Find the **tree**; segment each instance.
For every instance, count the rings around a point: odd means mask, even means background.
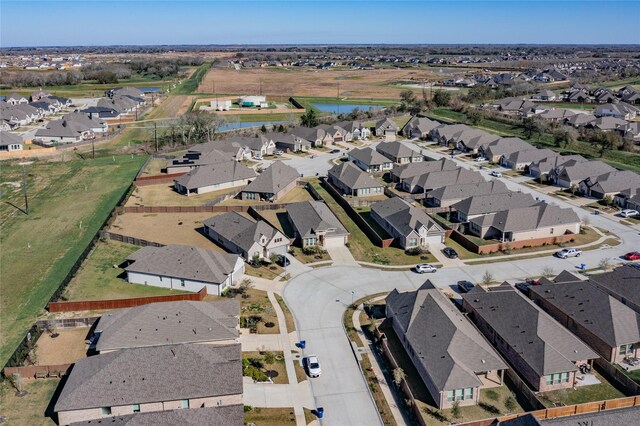
[[[459,401],[456,400],[452,405],[451,410],[451,414],[453,419],[457,419],[460,418],[461,413]]]
[[[620,147],[622,144],[622,140],[620,136],[616,133],[612,132],[605,132],[598,130],[593,133],[593,134],[590,140],[592,143],[598,147],[600,157],[604,156],[607,151]]]
[[[494,281],[494,277],[492,273],[487,270],[486,270],[482,278],[482,282],[484,285],[488,285],[492,283]]]
[[[570,128],[566,128],[564,129],[559,129],[554,131],[553,134],[554,142],[555,146],[560,147],[566,147],[571,144],[575,142],[577,138],[576,131]]]
[[[441,90],[437,90],[433,95],[433,100],[436,106],[440,107],[444,107],[449,106],[449,105],[451,101],[451,93],[446,91]]]
[[[471,109],[467,112],[466,117],[468,122],[473,125],[477,125],[481,121],[483,117],[482,115],[478,110],[474,109]]]
[[[275,359],[275,354],[271,351],[265,351],[263,354],[265,364],[269,366],[275,363],[276,357]]]
[[[310,127],[315,127],[319,124],[318,120],[317,115],[314,109],[310,108],[306,111],[306,113],[301,116],[301,122],[302,126],[312,128]]]
[[[598,264],[599,268],[605,271],[607,271],[610,269],[611,265],[611,263],[610,258],[602,258]]]
[[[269,257],[270,261],[273,263],[277,263],[281,256],[275,253],[271,253]]]
[[[250,264],[254,266],[256,266],[260,265],[261,261],[260,255],[257,253],[255,253],[252,257],[250,261]]]
[[[394,383],[398,386],[400,386],[403,381],[405,380],[406,376],[406,374],[402,368],[398,367],[392,371],[393,379]]]
[[[260,129],[261,133],[263,133],[263,134],[267,132],[267,128],[265,124],[263,124]]]
[[[23,389],[23,383],[21,375],[18,373],[13,373],[9,378],[11,385],[15,388],[18,393],[22,393]]]
[[[555,273],[554,269],[548,266],[542,269],[542,276],[546,278],[550,278],[555,275]]]
[[[244,279],[240,284],[238,288],[238,292],[244,297],[245,295],[250,289],[254,288],[254,285],[250,279]]]
[[[515,411],[516,407],[516,401],[513,395],[508,395],[504,402],[504,405],[508,413]]]
[[[400,93],[401,103],[403,109],[406,110],[410,109],[416,102],[416,97],[413,91],[411,90],[405,90]]]
[[[525,135],[527,139],[531,139],[535,133],[538,135],[538,142],[540,141],[541,135],[545,132],[546,128],[546,124],[542,123],[541,121],[533,117],[527,117],[522,120],[522,125]]]

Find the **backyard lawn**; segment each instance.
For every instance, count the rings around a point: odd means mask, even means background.
[[[22,397],[16,397],[16,390],[5,380],[0,383],[0,407],[2,407],[2,416],[6,417],[6,425],[13,425],[46,426],[55,426],[56,424],[51,417],[54,413],[52,412],[53,407],[50,403],[61,381],[58,379],[33,379],[29,380],[23,380],[23,390],[28,393]]]
[[[80,255],[104,222],[120,198],[127,191],[145,157],[129,155],[50,163],[38,161],[27,167],[29,196],[29,215],[24,214],[9,203],[24,208],[20,184],[21,168],[4,164],[0,171],[0,180],[4,183],[12,182],[12,186],[2,185],[4,203],[0,204],[0,243],[2,247],[2,267],[0,271],[0,363],[4,364]]]
[[[116,266],[123,262],[127,256],[141,248],[137,246],[113,241],[99,242],[87,258],[70,283],[65,292],[66,299],[73,301],[90,300],[116,299],[177,294],[184,294],[184,291],[161,288],[130,283],[124,280],[124,271]]]
[[[596,371],[592,370],[593,373],[600,382],[600,384],[577,387],[575,390],[571,388],[567,389],[545,392],[540,395],[540,398],[546,407],[552,407],[558,405],[571,405],[624,397],[625,395],[614,387]]]
[[[127,203],[127,206],[200,206],[226,194],[234,193],[240,187],[220,190],[197,195],[186,196],[176,192],[171,184],[160,184],[156,185],[152,185],[136,187]]]

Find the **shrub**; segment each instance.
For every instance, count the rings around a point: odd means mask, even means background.
[[[244,405],[244,413],[248,413],[252,411],[252,406],[248,405]]]
[[[405,252],[406,254],[411,256],[415,256],[423,254],[424,250],[420,247],[412,247],[414,248],[407,249]]]
[[[257,368],[253,366],[249,366],[245,369],[244,373],[244,376],[250,377],[255,381],[259,382],[263,382],[267,380],[268,378],[266,374]]]
[[[485,394],[488,399],[493,401],[497,401],[499,398],[499,394],[494,390],[490,389],[488,390],[487,390]]]

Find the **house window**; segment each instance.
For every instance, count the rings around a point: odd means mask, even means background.
[[[467,400],[473,399],[473,388],[465,388],[464,391],[464,399]]]
[[[553,234],[554,232],[554,228],[550,228],[550,234]]]
[[[181,287],[185,287],[185,282],[182,278],[180,281],[180,285]]]
[[[448,391],[447,392],[447,401],[452,402],[454,401],[454,391],[452,390]]]
[[[464,396],[463,393],[463,389],[456,389],[455,392],[455,399],[456,401],[463,400]]]
[[[139,413],[140,411],[140,404],[133,404],[132,407],[132,412],[135,413]]]
[[[551,385],[553,382],[553,375],[545,375],[546,383],[547,385]]]
[[[565,372],[561,373],[561,382],[563,383],[567,383],[569,380],[569,374],[568,372]]]
[[[158,277],[160,278],[160,282],[163,282],[163,277],[162,276]]]
[[[409,243],[408,246],[412,247],[417,245],[417,239],[413,238],[411,239],[409,239]]]
[[[181,408],[183,409],[185,409],[189,408],[189,400],[187,399],[185,399],[181,401]]]
[[[101,414],[104,416],[110,416],[111,414],[111,407],[102,407],[101,410]]]
[[[619,350],[619,354],[622,355],[630,354],[632,351],[632,344],[623,344],[625,345],[621,345]]]
[[[282,238],[277,238],[273,240],[275,241],[273,242],[278,243],[282,241]]]

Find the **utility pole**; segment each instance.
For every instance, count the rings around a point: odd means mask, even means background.
[[[157,131],[157,123],[158,122],[154,121],[154,133],[155,147],[155,151],[158,152],[158,148]]]
[[[22,162],[18,164],[22,166],[22,182],[23,192],[25,203],[25,212],[28,216],[29,213],[28,198],[28,191],[26,177],[26,173],[25,166],[29,165],[33,163],[32,161],[27,161],[29,162]]]
[[[95,138],[93,138],[92,141],[92,159],[95,159]]]

